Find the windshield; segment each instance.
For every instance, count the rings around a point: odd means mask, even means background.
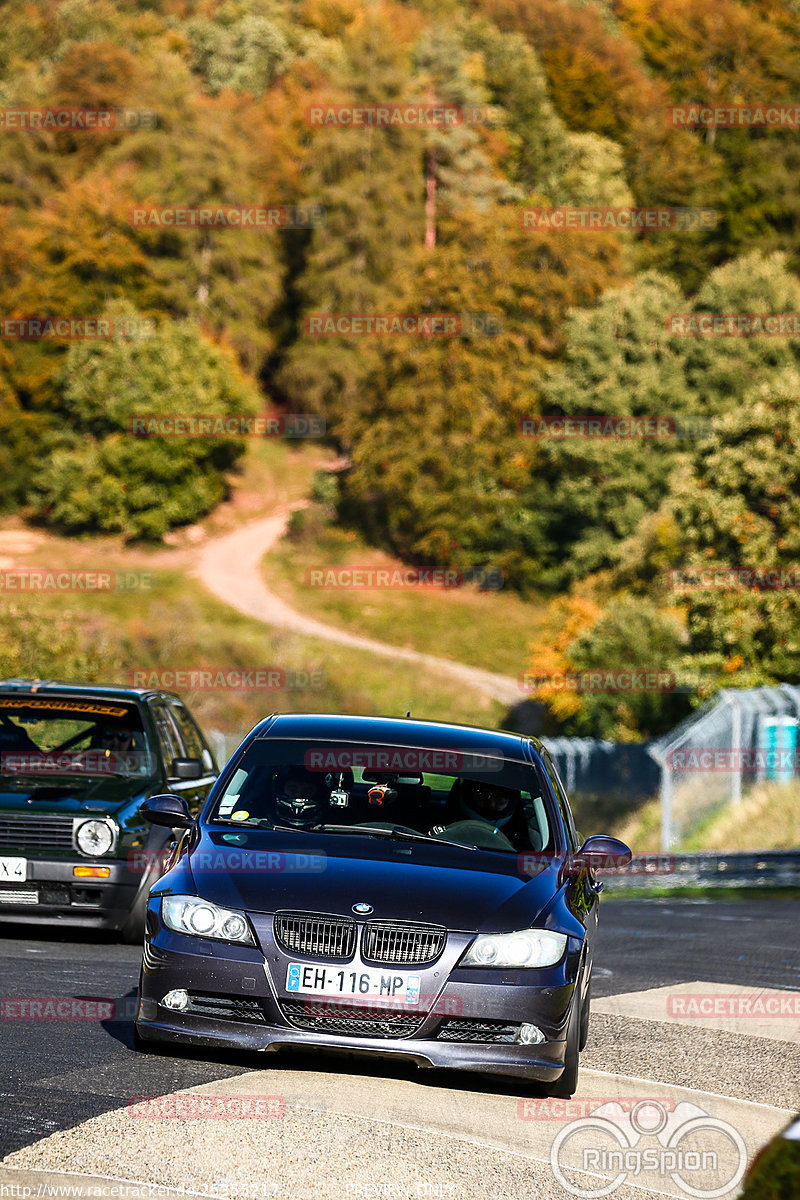
[[[67,776],[72,777],[147,776],[153,773],[154,763],[137,706],[99,699],[63,699],[0,696],[0,775],[7,781],[16,777]]]
[[[467,846],[508,852],[553,850],[554,841],[548,803],[543,799],[540,779],[533,766],[451,750],[426,750],[393,746],[341,744],[268,739],[252,742],[213,809],[210,820],[248,827],[281,827],[303,832],[372,836],[420,836]]]

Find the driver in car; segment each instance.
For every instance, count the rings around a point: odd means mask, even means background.
[[[273,792],[275,808],[275,819],[278,824],[290,825],[297,828],[308,828],[324,820],[324,801],[327,797],[324,781],[318,774],[312,773],[301,766],[283,768],[273,774]]]
[[[493,783],[464,779],[460,791],[458,806],[458,817],[450,819],[484,822],[494,832],[504,835],[515,849],[528,849],[531,845],[528,820],[517,790]]]
[[[102,729],[96,734],[93,744],[94,748],[110,751],[123,752],[132,750],[134,746],[134,736],[133,731],[127,728],[111,728],[107,727]]]

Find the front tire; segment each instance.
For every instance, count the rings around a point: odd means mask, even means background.
[[[140,943],[144,936],[145,923],[149,891],[149,886],[138,894],[128,915],[120,930],[120,936],[122,943],[130,945],[136,945]]]
[[[580,1040],[583,1008],[579,982],[575,989],[567,1027],[567,1032],[564,1069],[561,1076],[549,1089],[551,1095],[560,1098],[571,1098],[577,1089],[578,1080]]]
[[[586,994],[583,1003],[581,1015],[579,1043],[579,1051],[583,1051],[586,1045],[588,1038],[590,1015],[591,981],[591,974],[586,989]]]

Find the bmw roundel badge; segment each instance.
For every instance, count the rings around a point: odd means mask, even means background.
[[[360,902],[352,906],[352,911],[357,914],[366,915],[372,913],[374,910],[372,905],[364,902]]]

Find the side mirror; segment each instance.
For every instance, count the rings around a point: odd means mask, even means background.
[[[201,758],[175,758],[171,761],[169,779],[178,781],[195,780],[202,777],[204,770]]]
[[[140,807],[139,812],[144,819],[152,824],[169,828],[192,828],[194,820],[185,801],[182,797],[172,794],[160,794],[147,799]]]
[[[628,846],[619,839],[606,835],[593,835],[586,839],[581,847],[574,856],[576,865],[593,869],[616,868],[628,865],[632,859],[632,852]]]

